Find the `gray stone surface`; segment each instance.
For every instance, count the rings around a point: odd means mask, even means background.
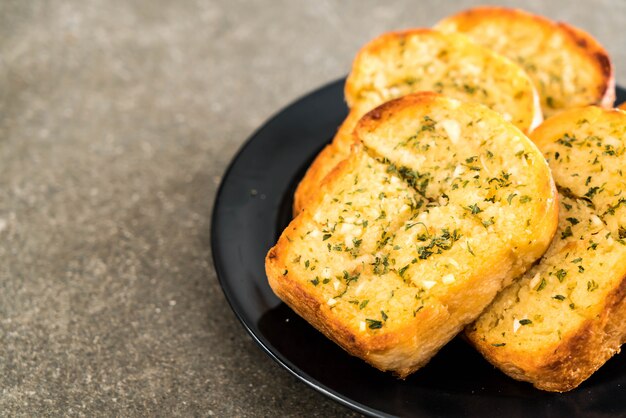
[[[145,416],[349,416],[353,413],[302,384],[258,349],[228,307],[218,283],[210,255],[210,212],[221,174],[245,138],[270,115],[299,96],[346,73],[357,47],[378,33],[395,28],[430,25],[447,14],[479,2],[468,1],[286,1],[124,1],[119,0],[1,1],[0,9],[0,415],[20,416]],[[510,2],[590,30],[614,57],[618,82],[626,83],[626,1],[532,1]]]

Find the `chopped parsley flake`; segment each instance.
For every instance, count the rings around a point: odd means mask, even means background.
[[[456,228],[452,233],[447,228],[443,228],[441,235],[432,237],[427,245],[423,246],[417,246],[417,251],[420,259],[427,259],[434,254],[440,254],[445,250],[451,249],[454,243],[460,239],[461,235]],[[428,240],[428,237],[422,236],[418,236],[417,239],[423,242]]]
[[[374,273],[378,275],[380,275],[388,273],[389,269],[389,264],[388,255],[385,255],[381,257],[377,256],[372,264],[374,267]]]
[[[478,204],[469,205],[467,209],[471,211],[472,214],[477,214],[483,211],[478,207]]]
[[[584,196],[590,199],[596,194],[602,191],[600,187],[596,186],[589,188],[587,192],[586,192]]]
[[[489,226],[494,224],[495,223],[494,218],[495,217],[491,217],[487,220],[483,220],[482,223],[485,228],[487,228]]]
[[[510,206],[512,202],[512,200],[516,195],[516,193],[512,193],[507,197],[507,201]]]
[[[565,229],[561,234],[561,238],[562,240],[567,238],[573,236],[573,233],[571,229],[571,226],[568,225]]]
[[[570,136],[567,132],[563,137],[557,140],[556,142],[565,146],[566,147],[572,148],[572,145],[576,138],[572,136]]]
[[[347,285],[348,283],[348,286],[351,282],[356,281],[357,281],[360,275],[358,272],[353,275],[350,275],[345,269],[343,272],[343,278]]]
[[[365,320],[367,324],[370,329],[378,329],[382,328],[383,325],[382,321],[366,318],[366,320]]]
[[[536,290],[536,291],[540,291],[544,289],[546,285],[546,281],[545,278],[542,278],[540,283]]]
[[[407,265],[406,265],[398,270],[398,274],[403,278],[406,271],[409,267],[408,263]]]
[[[472,249],[469,243],[470,242],[465,243],[467,244],[467,249],[469,253],[473,256],[475,256],[475,254]]]

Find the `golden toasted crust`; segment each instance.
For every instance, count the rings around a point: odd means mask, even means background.
[[[587,107],[567,111],[547,120],[531,136],[549,161],[560,195],[559,227],[553,241],[539,263],[508,288],[503,291],[467,331],[469,339],[489,361],[514,378],[530,382],[540,389],[562,392],[577,387],[619,350],[626,335],[626,240],[626,180],[621,169],[626,164],[626,112]]]
[[[588,105],[598,105],[604,107],[612,107],[615,97],[614,71],[607,52],[591,35],[566,23],[558,22],[517,9],[487,6],[474,8],[449,17],[438,23],[435,28],[447,32],[459,32],[467,35],[477,42],[507,56],[524,67],[535,83],[541,97],[544,116],[548,117],[565,109]]]
[[[556,194],[547,164],[534,144],[517,129],[498,114],[481,105],[461,102],[432,93],[420,93],[390,101],[366,114],[357,125],[354,134],[358,141],[351,153],[326,176],[316,197],[289,225],[266,257],[266,271],[270,285],[276,294],[296,312],[348,352],[379,368],[403,377],[423,366],[438,350],[468,323],[475,319],[501,288],[525,270],[544,252],[556,227]]]
[[[352,109],[340,127],[332,142],[323,149],[317,156],[305,174],[303,180],[299,183],[294,196],[293,212],[295,216],[313,200],[318,196],[321,183],[328,174],[335,166],[349,155],[350,149],[355,141],[353,134],[353,130],[362,115],[357,110]]]
[[[295,195],[294,213],[298,213],[307,203],[308,199],[314,195],[320,181],[340,159],[347,157],[353,139],[352,132],[358,121],[366,112],[391,99],[416,91],[435,91],[461,100],[482,103],[499,112],[524,132],[529,132],[542,121],[538,96],[529,77],[520,67],[504,57],[469,41],[466,37],[456,34],[445,34],[429,29],[414,29],[383,34],[364,46],[357,55],[345,86],[345,96],[351,111],[337,133],[331,145],[320,154],[300,184]]]
[[[594,100],[587,103],[574,103],[566,108],[577,106],[588,105],[596,105],[605,108],[609,108],[613,107],[616,97],[614,69],[608,53],[598,41],[588,33],[564,22],[557,22],[557,25],[564,31],[569,33],[571,38],[583,52],[590,61],[594,63],[597,74],[595,85],[596,92]]]
[[[618,109],[622,110],[626,110],[626,102],[622,103],[618,106]]]

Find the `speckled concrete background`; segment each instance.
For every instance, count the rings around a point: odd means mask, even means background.
[[[353,414],[296,380],[258,349],[231,312],[220,289],[210,258],[210,211],[221,174],[245,138],[270,115],[299,96],[346,73],[357,48],[378,33],[389,29],[430,25],[447,14],[471,5],[473,1],[264,1],[123,1],[117,0],[1,1],[0,6],[0,415],[17,416],[146,416],[347,416]],[[626,83],[626,4],[623,0],[584,2],[534,0],[519,5],[580,26],[596,35],[614,57],[618,83]]]

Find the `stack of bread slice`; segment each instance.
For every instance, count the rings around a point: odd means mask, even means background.
[[[626,137],[626,112],[585,105],[612,107],[615,94],[613,71],[608,55],[591,36],[578,29],[515,9],[480,7],[445,19],[433,29],[419,29],[385,34],[369,43],[358,53],[344,90],[350,113],[333,140],[316,158],[298,187],[294,199],[294,218],[266,257],[266,272],[273,291],[311,324],[350,353],[379,368],[403,377],[420,368],[467,324],[466,336],[486,358],[508,374],[544,390],[563,391],[576,387],[616,352],[626,336],[626,327],[620,320],[626,313],[626,196],[622,170]],[[543,115],[552,116],[537,129]],[[559,189],[558,199],[552,174]]]
[[[435,30],[419,29],[384,34],[363,47],[357,55],[345,87],[346,100],[351,111],[331,144],[320,153],[299,185],[294,197],[294,213],[298,213],[314,195],[321,181],[336,164],[347,156],[352,139],[351,133],[358,119],[374,107],[388,100],[408,93],[427,90],[445,94],[463,100],[477,101],[499,111],[527,134],[542,120],[541,114],[547,117],[569,108],[587,105],[612,107],[615,97],[614,71],[607,52],[591,35],[577,28],[520,10],[497,7],[478,7],[444,19],[435,26]],[[539,94],[540,105],[536,101],[536,92],[530,93],[526,85],[528,77]],[[503,56],[519,64],[520,69],[510,65]],[[465,35],[474,42],[459,37],[458,33]]]

